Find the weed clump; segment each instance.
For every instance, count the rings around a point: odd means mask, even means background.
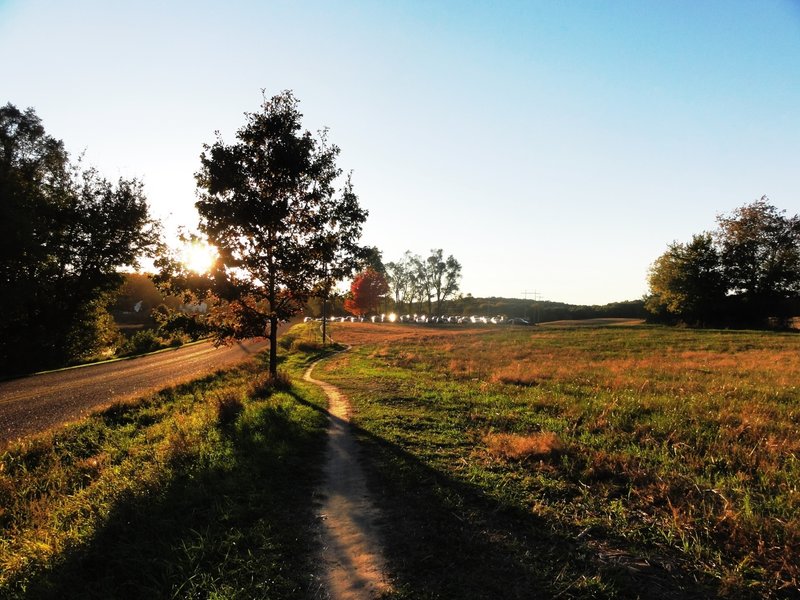
[[[305,353],[313,353],[321,351],[323,347],[319,341],[314,340],[302,339],[297,339],[292,344],[292,350]]]
[[[244,405],[240,394],[233,390],[226,390],[216,395],[215,405],[216,409],[217,423],[222,426],[228,425],[235,422],[244,409]]]
[[[289,390],[291,387],[291,380],[288,374],[280,370],[274,378],[270,374],[262,372],[255,374],[248,387],[248,396],[251,398],[266,398],[274,392]]]
[[[552,432],[539,432],[526,435],[503,433],[488,433],[483,438],[483,442],[486,446],[489,453],[492,457],[507,460],[524,460],[530,458],[544,459],[556,456],[563,451],[564,445],[556,434]]]

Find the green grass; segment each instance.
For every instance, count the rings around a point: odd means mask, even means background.
[[[457,332],[417,329],[416,334],[389,342],[354,332],[362,344],[329,363],[317,373],[343,389],[354,403],[374,490],[387,519],[387,548],[401,598],[586,598],[797,597],[800,593],[800,462],[800,336],[781,334],[636,327],[615,328]],[[519,447],[549,433],[559,444],[533,455],[500,449],[498,440],[517,439]],[[347,342],[351,329],[337,325],[333,338]]]
[[[145,398],[141,402],[115,406],[78,424],[7,448],[0,456],[0,598],[314,598],[319,586],[315,564],[313,495],[319,476],[327,422],[322,410],[326,399],[316,387],[304,384],[298,376],[313,353],[294,353],[282,365],[293,381],[274,385],[263,377],[264,364],[253,363]]]

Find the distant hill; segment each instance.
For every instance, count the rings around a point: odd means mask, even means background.
[[[467,295],[447,302],[443,310],[444,315],[483,316],[487,317],[500,316],[508,318],[523,318],[532,323],[566,320],[601,319],[606,318],[645,319],[649,316],[644,307],[644,300],[636,300],[617,302],[601,305],[578,305],[549,301],[536,301],[529,299],[495,297],[481,298]],[[415,304],[413,308],[406,306],[401,310],[394,307],[391,301],[387,300],[379,311],[387,313],[394,311],[400,314],[425,314],[428,309],[425,305]],[[343,309],[341,297],[329,300],[327,314],[340,316],[349,314]],[[313,297],[306,307],[305,315],[313,317],[320,317],[322,313],[320,300]]]
[[[486,298],[476,298],[469,295],[448,303],[448,313],[469,315],[473,314],[487,316],[502,315],[509,318],[516,317],[528,319],[532,322],[546,322],[550,321],[605,318],[619,318],[646,319],[648,314],[644,307],[644,300],[637,300],[617,302],[601,305],[578,305],[549,301],[535,301],[527,299],[492,297]]]

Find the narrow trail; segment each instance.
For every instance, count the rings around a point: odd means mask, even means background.
[[[358,459],[358,447],[350,427],[350,405],[348,400],[335,386],[313,378],[311,374],[316,362],[305,371],[304,379],[321,387],[329,399],[329,435],[324,472],[325,478],[320,494],[323,504],[321,509],[322,525],[322,553],[323,573],[330,600],[372,600],[391,590],[385,571],[385,565],[376,525],[379,513],[369,497],[364,474]]]

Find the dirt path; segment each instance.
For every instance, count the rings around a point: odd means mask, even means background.
[[[333,385],[314,379],[311,375],[314,364],[304,373],[304,379],[322,387],[328,397],[330,419],[325,471],[325,481],[320,493],[324,503],[321,510],[322,524],[322,546],[323,574],[331,600],[367,600],[377,598],[391,589],[385,574],[385,562],[383,558],[376,525],[379,514],[369,497],[363,472],[358,459],[358,446],[350,428],[350,406],[346,397]]]

